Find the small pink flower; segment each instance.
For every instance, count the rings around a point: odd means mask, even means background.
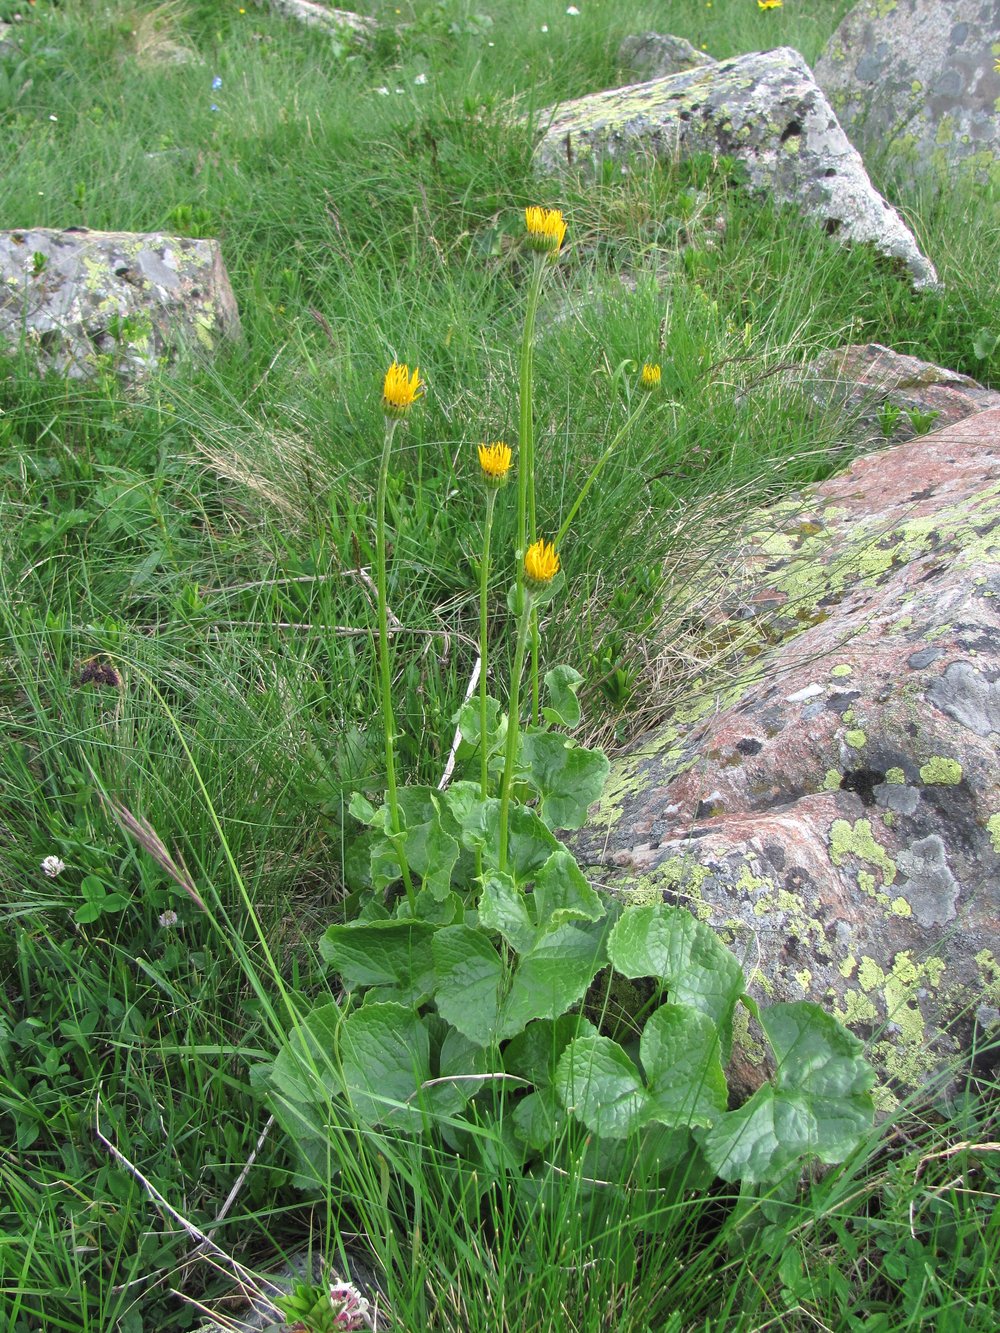
[[[334,1328],[346,1330],[358,1330],[366,1327],[369,1303],[352,1283],[332,1283],[329,1289],[331,1305],[335,1307]],[[339,1304],[340,1309],[335,1309]]]

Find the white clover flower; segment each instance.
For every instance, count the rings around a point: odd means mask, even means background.
[[[414,80],[415,85],[421,86],[427,84],[428,80],[426,73],[420,73]]]
[[[177,925],[179,919],[177,913],[171,909],[167,909],[159,915],[158,921],[161,928],[165,929],[169,929]]]
[[[566,14],[570,16],[579,16],[581,12],[576,6],[570,5],[566,10]]]
[[[41,868],[44,874],[49,878],[53,879],[59,876],[66,868],[65,864],[58,856],[50,855],[43,859],[41,863]]]

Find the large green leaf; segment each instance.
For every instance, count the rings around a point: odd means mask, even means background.
[[[395,986],[400,1002],[420,1005],[432,994],[435,980],[431,941],[436,926],[424,921],[388,919],[369,921],[356,921],[328,927],[319,944],[320,954],[339,974],[346,988],[353,990],[363,986]]]
[[[565,924],[542,936],[530,952],[520,958],[507,996],[501,1008],[500,1037],[511,1037],[519,1033],[535,1018],[557,1018],[582,999],[605,959],[603,942],[573,924]]]
[[[523,887],[532,882],[537,872],[553,852],[561,845],[533,808],[514,804],[510,810],[508,846],[509,860],[508,869],[517,884]],[[499,840],[498,818],[490,847],[497,848]]]
[[[863,1056],[863,1044],[831,1015],[812,1003],[802,1001],[773,1005],[760,1011],[759,1018],[775,1056],[777,1085],[782,1088],[801,1089],[816,1097],[844,1097],[868,1091],[874,1080],[874,1072]]]
[[[777,1067],[774,1083],[764,1084],[743,1107],[722,1116],[700,1141],[708,1162],[724,1180],[772,1184],[813,1156],[826,1164],[840,1162],[854,1149],[871,1127],[874,1107],[868,1090],[874,1074],[862,1055],[862,1044],[815,1004],[801,1002],[773,1006],[760,1012],[760,1021],[776,1055]]]
[[[599,921],[605,916],[605,905],[586,879],[573,856],[565,849],[560,847],[552,853],[537,873],[532,896],[536,923],[543,930],[574,920]]]
[[[416,1131],[423,1127],[420,1088],[431,1077],[428,1028],[411,1008],[395,1003],[375,1003],[363,1006],[346,1017],[339,1028],[339,1050],[344,1087],[359,1118],[368,1125],[388,1124]]]
[[[445,807],[437,790],[429,787],[405,787],[398,793],[401,819],[406,832],[405,853],[410,870],[421,878],[423,887],[439,900],[445,898],[450,891],[452,873],[459,854],[459,843],[444,826]]]
[[[501,757],[507,729],[507,716],[501,710],[500,702],[487,695],[487,729],[486,733],[490,766],[491,770],[503,761]],[[460,759],[465,758],[469,751],[479,749],[481,728],[480,701],[478,697],[467,701],[453,718],[462,736],[463,746],[459,752]]]
[[[436,976],[435,999],[439,1015],[478,1046],[487,1046],[497,1039],[497,1023],[501,988],[503,981],[503,965],[496,948],[482,931],[459,924],[438,930],[431,941]]]
[[[640,1059],[648,1081],[648,1117],[671,1127],[711,1126],[726,1109],[728,1092],[720,1055],[720,1045],[715,1024],[707,1015],[687,1005],[665,1004],[653,1013],[645,1025],[640,1041]]]
[[[557,1069],[556,1088],[563,1105],[593,1133],[605,1138],[625,1138],[637,1131],[647,1118],[647,1095],[638,1069],[619,1044],[595,1032],[582,1034],[571,1042],[562,1055]]]
[[[538,932],[531,918],[526,897],[515,885],[512,876],[493,870],[485,876],[478,907],[480,926],[487,930],[499,932],[517,953],[526,953],[532,948]]]
[[[459,839],[464,847],[470,851],[481,849],[488,843],[491,830],[495,830],[498,822],[499,801],[493,798],[483,800],[479,783],[460,781],[451,784],[443,794],[444,805],[454,823]]]
[[[547,1086],[529,1094],[518,1101],[513,1113],[513,1123],[518,1136],[532,1149],[542,1152],[563,1132],[567,1119],[567,1114],[560,1102],[553,1087]]]
[[[546,1086],[553,1082],[558,1061],[568,1043],[590,1025],[576,1014],[565,1014],[557,1018],[534,1021],[504,1047],[503,1058],[505,1070],[528,1080],[537,1087]]]
[[[580,723],[581,711],[577,694],[584,681],[583,676],[569,665],[559,665],[545,673],[544,684],[548,703],[542,709],[543,716],[552,725],[558,725],[573,729]]]
[[[340,1089],[340,1079],[333,1059],[338,1032],[344,1017],[337,1003],[330,1003],[308,1012],[291,1030],[269,1070],[269,1082],[281,1096],[295,1103],[324,1103]]]
[[[438,1074],[423,1091],[423,1103],[437,1115],[452,1116],[460,1112],[481,1088],[487,1069],[487,1053],[482,1047],[452,1027],[447,1031],[438,1054]]]
[[[549,829],[578,829],[584,824],[589,806],[599,799],[610,767],[607,757],[599,750],[589,750],[576,744],[565,735],[549,732],[537,732],[524,735],[521,740],[520,760],[540,798],[540,814]]]
[[[733,1011],[744,988],[744,978],[738,962],[707,924],[696,919],[685,909],[657,903],[628,909],[621,915],[608,940],[608,955],[613,967],[629,978],[658,977],[667,987],[672,1001],[699,1009],[713,1020],[719,1033],[723,1061],[728,1060],[731,1046]]]

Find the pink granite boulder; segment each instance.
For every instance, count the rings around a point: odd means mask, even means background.
[[[728,674],[639,741],[613,768],[606,795],[574,846],[590,875],[632,902],[663,898],[688,904],[735,945],[760,999],[818,1001],[870,1042],[870,1055],[883,1077],[882,1103],[933,1081],[960,1052],[986,1064],[996,1060],[1000,993],[1000,408],[971,415],[942,431],[860,458],[844,474],[750,518],[741,557],[726,576],[706,630],[725,627],[734,645]],[[749,1032],[742,1048],[747,1084],[763,1075]]]

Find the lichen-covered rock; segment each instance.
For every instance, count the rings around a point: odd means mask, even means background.
[[[212,353],[222,339],[240,336],[240,321],[218,242],[153,234],[100,232],[76,228],[63,231],[40,229],[0,232],[0,352],[17,351],[23,344],[43,371],[51,370],[77,378],[87,377],[105,367],[129,379],[139,378],[186,350]]]
[[[822,353],[800,370],[790,374],[821,408],[837,406],[851,423],[851,437],[877,438],[881,435],[895,443],[947,427],[976,412],[1000,407],[1000,392],[984,387],[971,378],[874,343],[850,345]]]
[[[971,169],[979,178],[1000,182],[1000,72],[995,68],[1000,51],[1000,0],[863,0],[841,22],[815,68],[816,77],[854,142],[864,150],[889,150],[913,169],[952,173],[956,168]]]
[[[617,58],[618,64],[636,80],[646,81],[717,63],[711,56],[695,47],[686,39],[671,35],[648,32],[626,37],[621,43]]]
[[[664,898],[685,903],[735,943],[760,1000],[816,1000],[866,1039],[883,1080],[882,1101],[925,1084],[957,1053],[972,1049],[974,1027],[996,1038],[1000,1006],[1000,409],[973,415],[947,429],[857,460],[844,474],[750,518],[744,559],[726,575],[707,634],[733,642],[732,670],[717,690],[692,699],[613,767],[605,797],[573,844],[587,873],[633,902]]]
[[[351,12],[330,7],[315,0],[263,0],[275,13],[295,20],[306,26],[340,37],[350,37],[363,40],[370,38],[378,27],[374,19]]]
[[[842,241],[867,242],[905,266],[917,288],[936,285],[936,272],[895,209],[873,188],[857,151],[851,146],[827,100],[799,53],[789,48],[751,54],[671,76],[585,96],[542,113],[539,120],[549,126],[537,150],[537,163],[543,171],[592,170],[604,159],[622,161],[635,155],[670,159],[699,152],[723,153],[743,163],[751,187],[765,192],[778,202],[792,203]]]

